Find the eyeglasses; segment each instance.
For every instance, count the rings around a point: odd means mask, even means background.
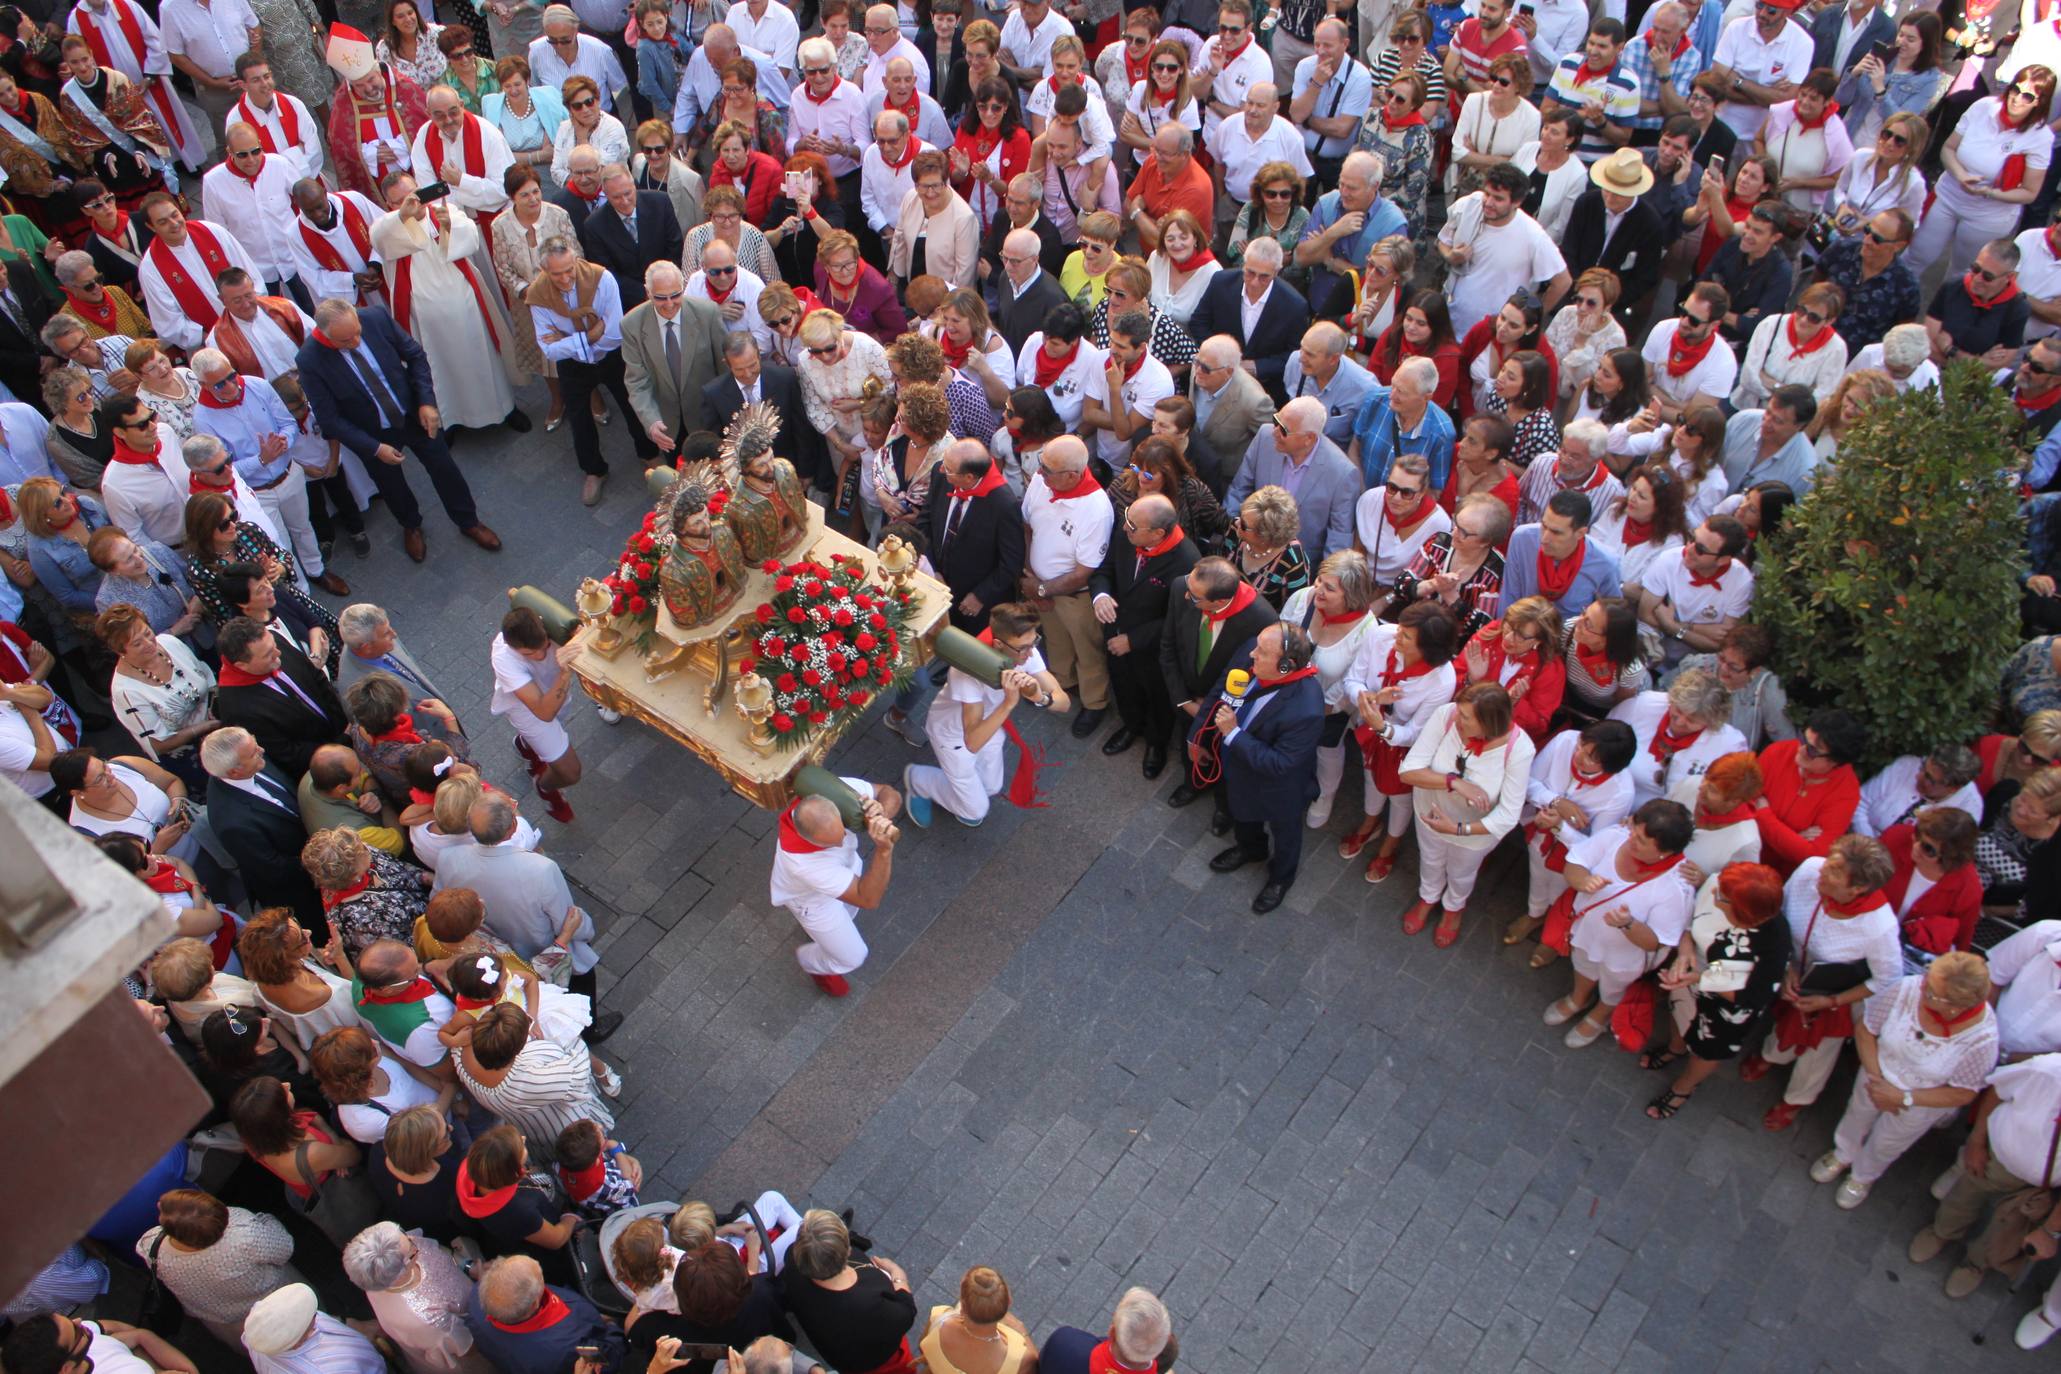
[[[1168,73],[1177,74],[1182,71],[1182,67],[1176,63],[1155,62],[1151,66],[1151,70],[1156,73]]]
[[[1270,188],[1261,192],[1262,198],[1271,201],[1291,201],[1296,197],[1293,188]]]
[[[1813,741],[1807,733],[1800,741],[1800,748],[1805,757],[1816,759],[1826,758],[1830,756],[1830,751],[1820,743]]]
[[[264,157],[264,151],[261,147],[252,149],[230,152],[230,158],[237,160],[260,158]]]
[[[803,66],[802,71],[805,76],[814,76],[828,74],[835,69],[830,66],[817,66],[813,67]]]
[[[112,194],[106,194],[82,203],[81,208],[87,211],[91,211],[106,205],[113,204],[115,199]]]
[[[1128,34],[1125,38],[1126,45],[1133,47],[1147,47],[1152,43],[1151,35]]]
[[[864,33],[869,36],[887,36],[897,32],[897,28],[876,28],[869,25],[864,28]]]
[[[657,145],[640,145],[640,150],[648,156],[656,157],[668,154],[671,146],[664,144]]]
[[[210,391],[219,391],[233,386],[239,382],[240,378],[233,372],[221,378],[205,384]]]
[[[2023,365],[2023,370],[2042,376],[2052,376],[2061,375],[2061,368],[2051,367],[2043,365],[2032,356],[2028,356]]]
[[[1456,524],[1453,531],[1457,536],[1479,542],[1485,542],[1489,537],[1486,533],[1477,529],[1471,529],[1463,525]]]
[[[1217,29],[1218,34],[1235,37],[1247,31],[1243,25],[1224,25],[1220,24]]]
[[[594,107],[598,105],[598,98],[589,96],[568,102],[567,108],[574,110],[580,110]]]
[[[1590,296],[1582,296],[1577,298],[1577,304],[1583,307],[1592,308],[1600,308],[1604,305],[1600,297]]]
[[[2043,766],[2053,766],[2061,762],[2061,757],[2052,757],[2041,755],[2031,749],[2022,737],[2017,741],[2016,748],[2019,755],[2027,760]]]
[[[91,400],[92,396],[90,391],[75,393],[69,399],[72,404],[85,404]]]
[[[576,46],[577,35],[561,37],[548,37],[550,45],[556,47],[569,47]]]
[[[783,329],[796,317],[792,315],[784,315],[776,317],[767,317],[762,315],[762,322],[772,329]],[[656,299],[669,299],[660,297]]]
[[[114,427],[127,430],[148,429],[154,428],[156,424],[155,416],[149,416],[145,418],[119,422]]]
[[[1390,90],[1385,97],[1386,103],[1392,104],[1407,103],[1409,97],[1406,92],[1398,90]]]
[[[927,196],[940,193],[945,190],[945,185],[942,181],[923,183],[916,183],[914,188],[919,194]]]
[[[977,108],[983,111],[1006,112],[1010,107],[1008,102],[999,100],[991,100],[978,103]]]
[[[726,277],[736,275],[738,269],[734,266],[728,267],[705,267],[705,276],[712,277]]]
[[[464,50],[454,52],[449,55],[449,60],[454,61],[460,61],[473,56],[473,49],[469,48],[462,49]]]

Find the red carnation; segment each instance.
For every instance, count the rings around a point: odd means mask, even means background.
[[[809,651],[807,643],[797,642],[789,648],[789,655],[795,662],[800,662],[806,659]]]
[[[819,709],[808,712],[808,717],[811,723],[819,725],[825,723],[828,719],[828,712]]]
[[[632,595],[629,599],[629,605],[632,613],[641,614],[647,609],[649,603],[642,595]]]
[[[863,708],[871,699],[871,694],[863,690],[855,689],[849,693],[847,699],[850,705],[856,708]]]
[[[787,619],[791,622],[797,624],[804,624],[807,620],[807,613],[799,607],[791,607],[787,613]]]
[[[845,702],[841,694],[834,688],[826,692],[824,699],[826,704],[832,709],[840,709],[844,706]]]
[[[618,594],[615,598],[612,605],[612,614],[623,615],[627,610],[628,602],[625,596]]]
[[[762,604],[754,612],[755,618],[760,624],[771,622],[773,614],[771,606]]]
[[[647,554],[653,551],[655,547],[655,541],[647,534],[641,534],[635,539],[639,551]]]
[[[640,560],[635,565],[635,572],[640,579],[649,579],[653,574],[653,565],[647,561]]]
[[[851,661],[851,670],[855,675],[863,677],[871,670],[867,659],[861,658]]]
[[[746,658],[740,661],[739,668],[740,674],[749,674],[756,670],[756,662],[752,659]]]
[[[812,668],[804,670],[802,674],[802,681],[812,688],[820,686],[823,680],[821,674],[816,670]]]
[[[656,512],[647,513],[643,518],[640,528],[643,532],[648,532],[654,528],[656,520]]]
[[[781,572],[781,565],[777,559],[767,558],[761,565],[761,570],[772,575]]]
[[[771,723],[776,732],[783,733],[791,732],[796,726],[796,722],[793,717],[786,713],[782,712],[772,715]]]
[[[849,626],[855,623],[855,617],[851,611],[843,607],[838,607],[832,614],[833,622],[841,626]]]
[[[777,657],[785,655],[787,645],[777,636],[767,635],[760,642],[761,651],[768,656]]]
[[[856,637],[854,641],[855,646],[862,651],[871,651],[878,642],[875,636],[869,632],[862,631]]]
[[[874,630],[883,630],[888,627],[888,623],[884,615],[875,612],[868,617],[868,623]]]
[[[812,599],[821,597],[824,592],[824,586],[821,581],[813,578],[803,585],[803,594]]]
[[[776,594],[783,594],[793,589],[794,581],[792,577],[783,575],[775,579],[775,588]]]
[[[799,684],[791,673],[782,673],[776,682],[776,686],[779,691],[785,693],[792,693],[798,690]]]
[[[861,594],[854,597],[855,602],[860,608],[869,610],[873,608],[874,604],[874,600],[869,596]]]

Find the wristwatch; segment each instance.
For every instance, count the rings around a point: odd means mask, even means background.
[[[1043,581],[1039,581],[1036,588],[1038,598],[1043,599],[1048,599],[1048,595],[1046,585]]]
[[[1906,1109],[1910,1109],[1915,1105],[1913,1095],[1908,1089],[1902,1092],[1902,1106]]]

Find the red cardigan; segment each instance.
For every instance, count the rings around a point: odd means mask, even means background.
[[[1976,783],[1979,791],[1985,795],[1998,780],[2004,755],[2017,744],[2019,736],[2006,734],[1990,734],[1979,738],[1973,746],[1980,763],[1980,770]]]
[[[1470,376],[1471,364],[1492,345],[1497,315],[1493,314],[1476,323],[1460,342],[1458,364],[1459,375],[1463,384],[1459,394],[1459,410],[1454,416],[1456,427],[1475,414]],[[1536,347],[1548,366],[1548,410],[1558,404],[1558,365],[1556,353],[1541,334]]]
[[[1768,745],[1759,755],[1767,806],[1755,814],[1762,841],[1762,861],[1788,877],[1806,857],[1827,857],[1834,842],[1849,830],[1860,799],[1860,785],[1851,766],[1844,765],[1805,788],[1799,769],[1801,741],[1788,740]],[[1805,840],[1800,832],[1816,826],[1820,832],[1815,839]]]
[[[1947,872],[1901,917],[1903,940],[1917,948],[1936,954],[1970,949],[1981,914],[1982,882],[1972,861]],[[1885,890],[1893,907],[1901,911],[1905,892],[1915,871],[1913,853],[1915,826],[1909,822],[1889,828],[1879,837],[1895,862],[1895,873]]]
[[[780,161],[763,151],[753,150],[749,156],[742,179],[733,177],[727,165],[719,158],[715,160],[707,180],[708,187],[733,186],[745,196],[745,223],[766,226],[772,204],[783,192],[783,167]]]
[[[1565,692],[1566,674],[1563,658],[1555,656],[1528,674],[1520,673],[1518,681],[1529,677],[1530,684],[1523,696],[1514,702],[1513,722],[1525,731],[1535,745],[1543,743],[1549,723],[1560,707]],[[1480,643],[1484,649],[1487,665],[1482,681],[1499,681],[1506,661],[1502,640],[1502,623],[1499,619],[1484,626],[1469,641],[1469,645]],[[1458,684],[1463,689],[1476,679],[1468,678]],[[1459,666],[1465,667],[1464,656]]]

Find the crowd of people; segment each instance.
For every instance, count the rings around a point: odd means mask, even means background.
[[[1498,937],[1541,972],[1540,1015],[1575,1050],[1614,1038],[1659,1078],[1645,1115],[1666,1122],[1730,1062],[1745,1081],[1786,1070],[1767,1130],[1788,1131],[1854,1053],[1855,1081],[1813,1179],[1851,1210],[1928,1131],[1967,1132],[1910,1260],[1952,1255],[1950,1297],[2054,1255],[2061,1232],[2061,701],[2061,162],[2053,158],[2061,20],[2029,2],[2018,22],[1869,0],[1484,0],[1080,1],[628,0],[429,6],[418,0],[86,0],[0,8],[0,770],[160,896],[175,929],[129,990],[213,1098],[211,1125],[245,1160],[226,1201],[187,1178],[141,1180],[153,1220],[121,1253],[258,1370],[739,1371],[1142,1371],[1178,1350],[1161,1300],[1134,1288],[1109,1319],[1031,1339],[994,1268],[967,1270],[954,1303],[919,1314],[908,1276],[832,1209],[641,1200],[645,1169],[612,1132],[626,1076],[597,987],[597,932],[514,788],[400,637],[411,611],[351,600],[338,545],[368,561],[383,505],[410,561],[429,558],[417,472],[463,539],[501,550],[453,448],[469,433],[533,430],[518,394],[538,378],[589,507],[615,470],[706,457],[746,406],[778,408],[776,452],[853,538],[909,544],[1001,666],[916,669],[882,722],[916,751],[896,784],[850,777],[859,812],[806,798],[779,817],[769,893],[809,934],[796,962],[832,997],[866,961],[860,914],[890,901],[900,826],[982,825],[997,798],[1034,799],[1026,707],[1212,808],[1213,873],[1264,867],[1251,910],[1278,911],[1312,842],[1331,844],[1371,884],[1415,881],[1400,931],[1454,947],[1491,855],[1522,849],[1526,906]],[[2023,420],[2023,646],[1999,672],[1993,730],[1936,748],[1872,739],[1857,710],[1792,707],[1753,594],[1779,567],[1780,529],[1874,403],[1934,387],[1957,359],[1986,368]],[[162,1331],[71,1315],[109,1286],[105,1261],[74,1246],[8,1307],[8,1374],[195,1369]],[[545,818],[572,824],[574,673],[535,609],[515,608],[478,654]],[[313,1233],[358,1290],[330,1312],[293,1259]],[[2061,1280],[2016,1328],[2028,1349],[2061,1328]]]

